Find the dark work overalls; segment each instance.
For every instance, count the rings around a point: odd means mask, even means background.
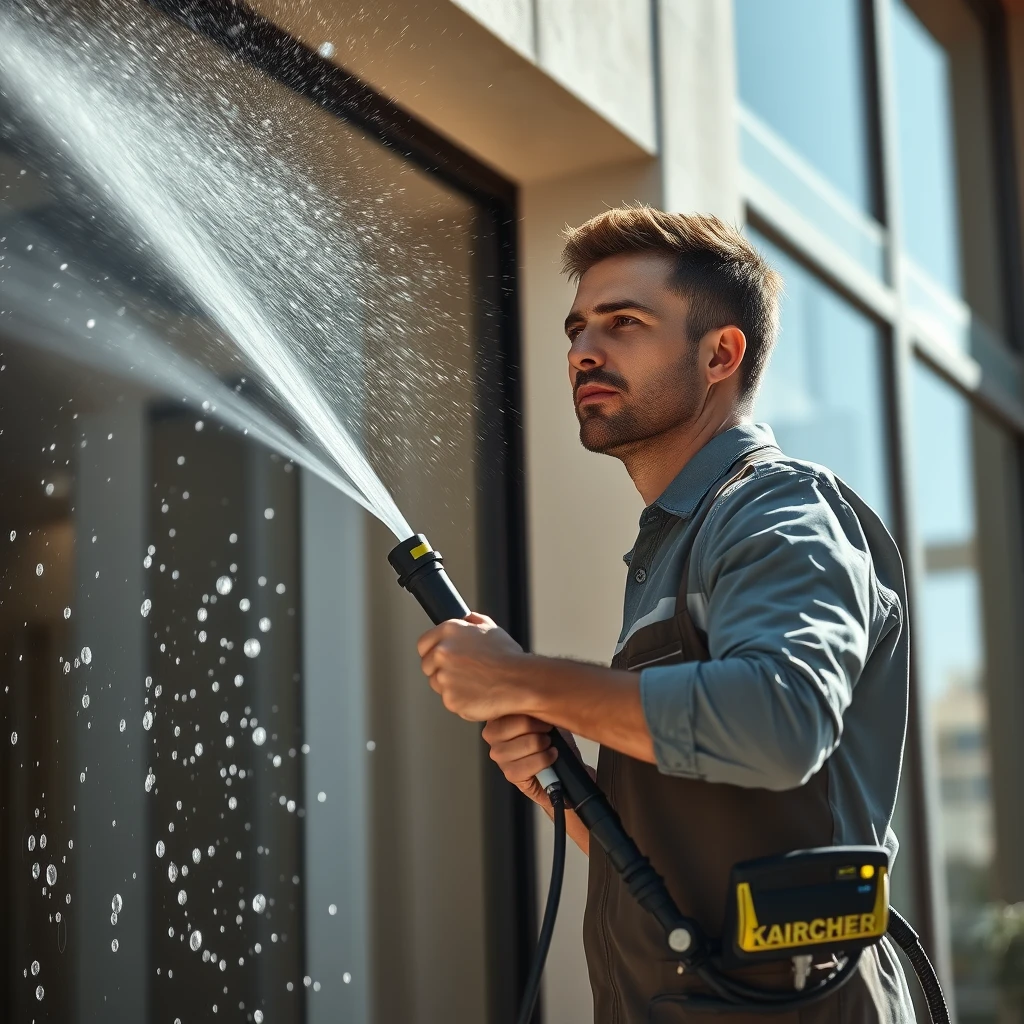
[[[828,798],[828,760],[803,787],[785,791],[772,791],[661,775],[656,766],[601,747],[597,780],[618,812],[625,827],[662,876],[682,913],[696,919],[710,937],[721,937],[730,866],[739,861],[833,843],[833,820]],[[885,1020],[884,999],[872,998],[875,960],[866,952],[861,973],[827,1001],[799,1012],[781,1015],[700,1013],[664,998],[651,1005],[654,996],[704,990],[696,977],[681,972],[656,921],[634,901],[596,843],[591,845],[584,941],[594,996],[596,1024],[632,1024],[684,1022],[688,1024],[849,1024]],[[613,668],[637,671],[647,666],[710,660],[706,644],[687,610],[686,590],[692,545],[685,558],[674,617],[642,627],[634,633],[612,662]],[[760,987],[781,988],[793,986],[793,968],[789,960],[743,970],[738,976]],[[758,458],[756,452],[736,464],[725,485],[713,489],[696,510],[689,534],[695,539],[717,497],[752,468]],[[807,983],[812,985],[828,967],[815,967]]]

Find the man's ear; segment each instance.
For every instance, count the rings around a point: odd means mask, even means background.
[[[739,368],[746,352],[746,339],[742,330],[734,326],[727,326],[710,332],[704,338],[701,346],[707,353],[706,373],[710,384],[718,383],[731,377]]]

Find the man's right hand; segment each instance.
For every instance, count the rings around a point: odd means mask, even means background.
[[[551,745],[549,735],[550,725],[527,715],[510,715],[487,721],[481,735],[490,747],[490,756],[501,769],[507,780],[519,788],[526,796],[546,809],[550,807],[550,801],[535,777],[541,770],[553,764],[558,754]]]

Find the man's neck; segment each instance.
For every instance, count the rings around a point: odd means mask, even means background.
[[[719,434],[737,425],[751,421],[750,415],[733,409],[718,415],[705,413],[695,422],[680,425],[644,442],[634,450],[619,456],[647,506],[652,504],[700,449]]]

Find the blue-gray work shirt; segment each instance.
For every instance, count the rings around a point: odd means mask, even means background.
[[[903,568],[898,548],[875,512],[827,469],[782,455],[767,424],[743,424],[719,434],[695,454],[657,501],[642,512],[636,545],[625,557],[628,568],[621,647],[637,628],[673,616],[686,552],[693,537],[692,516],[704,498],[728,480],[730,467],[743,455],[757,451],[760,461],[753,472],[718,496],[693,549],[686,591],[690,614],[705,637],[712,660],[643,669],[640,680],[642,703],[659,770],[668,775],[777,790],[799,787],[827,762],[835,844],[885,844],[893,860],[898,845],[890,826],[899,779],[908,708],[908,636]]]

